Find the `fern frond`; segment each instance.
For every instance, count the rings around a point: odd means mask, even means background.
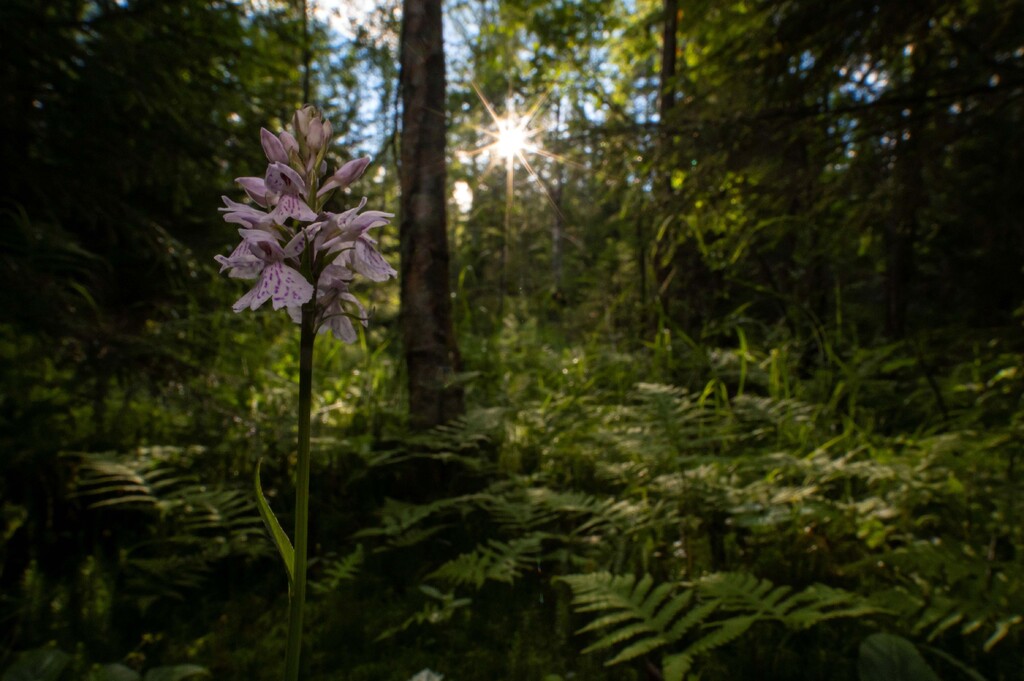
[[[630,639],[640,634],[656,634],[649,625],[643,622],[635,622],[624,627],[616,629],[603,637],[583,650],[584,654],[605,650]],[[651,650],[662,645],[666,642],[655,635],[640,640],[644,642],[654,640]],[[614,662],[608,661],[605,665],[610,665]]]
[[[666,658],[663,664],[663,675],[666,681],[674,680],[681,681],[684,675],[698,656],[706,654],[717,648],[728,644],[740,637],[760,618],[754,614],[747,616],[733,617],[716,624],[710,634],[704,635],[680,654]]]
[[[755,576],[745,573],[719,573],[700,580],[699,589],[703,596],[719,601],[723,610],[753,612],[761,619],[769,619],[777,621],[792,629],[804,629],[828,620],[839,618],[855,618],[880,611],[852,593],[819,585],[813,585],[793,595],[787,586],[776,587],[768,580],[758,580]]]
[[[668,655],[664,660],[662,667],[662,674],[664,681],[683,681],[684,677],[691,667],[694,661],[693,656],[687,653]]]
[[[381,526],[361,530],[354,535],[356,538],[380,536],[390,539],[392,543],[406,545],[420,542],[441,528],[415,528],[419,534],[414,534],[415,541],[410,541],[405,535],[414,531],[415,526],[432,516],[451,509],[464,508],[471,501],[476,499],[477,494],[443,499],[425,504],[408,503],[388,498],[381,512]]]
[[[816,585],[795,593],[787,586],[775,586],[771,581],[746,573],[717,573],[688,585],[667,583],[657,584],[648,574],[639,579],[631,575],[618,576],[605,572],[560,577],[573,591],[573,605],[576,612],[600,614],[576,633],[606,631],[601,638],[584,649],[585,653],[619,649],[605,665],[615,665],[688,640],[689,644],[681,652],[667,655],[662,662],[665,679],[681,681],[696,659],[741,637],[758,621],[775,621],[789,628],[802,629],[837,617],[858,617],[879,611],[855,595],[841,590]]]
[[[326,565],[321,578],[310,583],[312,590],[322,594],[337,590],[341,582],[353,580],[361,567],[364,560],[364,552],[363,547],[360,543],[352,553],[340,559],[324,561]]]
[[[139,449],[130,457],[112,453],[81,453],[74,455],[77,465],[74,495],[86,502],[87,509],[120,514],[145,514],[153,527],[152,536],[127,548],[122,555],[128,589],[140,595],[140,602],[148,603],[160,597],[184,598],[184,591],[199,587],[214,562],[230,555],[259,556],[270,552],[270,547],[264,538],[262,524],[252,499],[243,491],[197,484],[194,477],[170,463],[178,454],[177,448],[154,448]]]
[[[471,584],[477,588],[481,587],[487,580],[508,583],[512,583],[516,577],[536,563],[539,559],[543,541],[548,535],[541,533],[537,533],[505,543],[493,539],[472,551],[449,561],[427,576],[440,579],[455,585]]]
[[[700,624],[709,617],[720,605],[718,601],[713,600],[702,603],[689,611],[672,626],[668,633],[670,640],[679,640],[696,626]]]
[[[678,615],[689,608],[693,600],[693,591],[687,590],[676,593],[676,586],[671,584],[655,584],[652,576],[644,575],[639,581],[632,575],[614,576],[607,572],[560,577],[559,581],[567,583],[574,593],[573,603],[577,612],[607,612],[580,629],[577,633],[605,630],[611,631],[585,649],[587,653],[610,649],[628,641],[632,642],[605,663],[607,665],[620,664],[675,642],[691,626],[690,621],[694,614],[711,612],[700,607],[689,610],[684,618],[676,619]]]

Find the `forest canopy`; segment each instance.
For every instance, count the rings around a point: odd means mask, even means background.
[[[262,206],[235,178],[263,178],[269,164],[310,163],[303,183],[351,171],[321,203],[303,224],[367,204],[373,249],[397,275],[336,283],[354,301],[332,328],[345,343],[320,335],[311,362],[309,587],[301,678],[366,680],[839,679],[1019,679],[1024,656],[1024,533],[1021,528],[1024,271],[1024,5],[1012,0],[901,2],[728,0],[5,0],[0,6],[0,150],[8,179],[0,186],[0,609],[0,679],[278,679],[286,651],[289,580],[260,511],[266,503],[290,532],[300,468],[300,327],[275,303],[233,313],[249,286],[218,271]],[[334,126],[322,150],[288,156],[304,105]],[[355,260],[353,244],[299,274]]]

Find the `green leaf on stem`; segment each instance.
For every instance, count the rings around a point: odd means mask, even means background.
[[[57,648],[39,648],[22,653],[4,673],[2,677],[2,681],[56,681],[71,660],[71,656]]]
[[[261,516],[278,549],[287,570],[290,586],[294,581],[294,550],[290,540],[284,531],[269,505],[262,491],[260,480],[261,459],[256,466],[254,476],[254,483],[258,507]]]

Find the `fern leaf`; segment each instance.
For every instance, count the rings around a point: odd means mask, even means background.
[[[654,583],[653,578],[649,575],[644,575],[636,585],[629,597],[629,601],[632,603],[644,603],[644,602]],[[638,609],[643,610],[642,604]]]
[[[628,646],[611,659],[606,662],[604,666],[611,666],[634,659],[650,652],[667,644],[666,640],[660,636],[650,636],[639,640]]]
[[[584,653],[589,653],[607,649],[632,638],[642,633],[654,633],[646,623],[642,622],[636,622],[614,631],[583,650]]]
[[[659,585],[650,592],[640,607],[640,612],[647,618],[654,618],[655,614],[675,587],[672,583],[667,582]]]
[[[352,553],[342,559],[330,560],[325,561],[326,565],[323,571],[323,577],[318,580],[311,582],[310,586],[316,593],[325,594],[337,590],[341,582],[355,579],[364,559],[364,552],[363,547],[360,543]]]
[[[665,681],[683,681],[685,675],[692,666],[694,660],[693,656],[688,653],[681,653],[668,656],[663,660],[662,673]]]
[[[719,601],[709,601],[699,605],[691,610],[683,617],[668,631],[666,637],[671,641],[675,641],[680,639],[691,629],[695,626],[701,623],[715,611],[719,605]]]
[[[991,651],[991,649],[1006,637],[1012,627],[1020,624],[1024,619],[1021,615],[1017,615],[1000,621],[996,624],[995,630],[983,645],[983,649],[986,653]]]
[[[693,599],[694,592],[691,590],[687,590],[665,603],[663,607],[653,617],[651,621],[653,627],[659,630],[664,630],[674,619],[680,612],[690,606]]]
[[[745,633],[760,618],[756,615],[747,615],[749,616],[734,617],[717,624],[716,628],[709,634],[703,636],[689,647],[685,652],[694,657],[704,654],[714,649],[730,643]]]
[[[581,629],[579,633],[600,630],[608,631],[603,637],[583,651],[587,653],[611,649],[627,643],[616,655],[605,663],[610,666],[631,660],[676,642],[697,625],[703,622],[717,608],[717,601],[711,601],[692,607],[694,596],[692,588],[673,595],[676,585],[670,583],[654,585],[654,579],[647,574],[638,580],[631,575],[613,576],[607,572],[585,575],[570,575],[560,579],[570,585],[574,593],[573,603],[577,612],[596,612],[605,613]]]
[[[622,622],[634,619],[636,615],[629,611],[621,611],[621,612],[610,614],[596,619],[592,621],[587,625],[577,630],[576,633],[580,634],[601,629]]]

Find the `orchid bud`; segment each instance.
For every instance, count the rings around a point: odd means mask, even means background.
[[[308,136],[309,125],[314,116],[319,116],[314,106],[308,105],[301,109],[297,110],[293,118],[293,126],[300,138],[304,139]]]
[[[370,157],[362,157],[348,162],[336,171],[324,184],[318,193],[318,197],[335,188],[345,189],[360,177],[368,166],[370,162]]]
[[[312,155],[315,155],[322,147],[325,139],[323,123],[319,117],[312,119],[309,123],[308,131],[306,134],[306,141]]]
[[[288,154],[294,153],[298,154],[299,150],[299,145],[295,137],[287,131],[281,131],[279,138],[285,150]]]
[[[279,138],[265,128],[261,128],[260,132],[261,138],[261,143],[268,160],[273,163],[288,163],[288,155],[283,144]]]

